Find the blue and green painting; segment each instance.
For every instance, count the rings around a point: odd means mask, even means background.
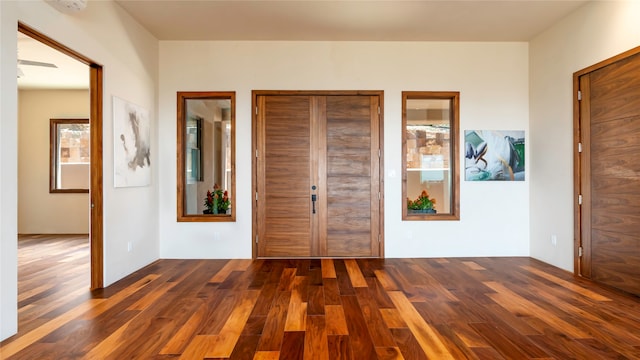
[[[465,181],[525,181],[525,131],[470,130],[465,130]]]

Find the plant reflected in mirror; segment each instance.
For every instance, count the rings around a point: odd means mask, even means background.
[[[205,210],[203,210],[203,214],[226,214],[230,206],[230,202],[229,195],[227,190],[223,190],[216,184],[215,184],[212,191],[208,190],[204,202]]]
[[[178,93],[178,134],[179,164],[178,185],[178,221],[234,221],[235,213],[233,209],[234,184],[234,115],[235,93],[207,93]]]

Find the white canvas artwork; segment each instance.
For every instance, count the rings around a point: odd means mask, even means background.
[[[125,187],[146,186],[150,184],[151,175],[149,114],[147,110],[141,107],[114,96],[113,98],[114,130],[114,183],[115,187]]]

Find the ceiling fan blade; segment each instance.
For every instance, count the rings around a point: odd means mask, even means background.
[[[55,64],[43,62],[34,61],[26,60],[22,60],[18,59],[18,64],[22,65],[39,66],[44,67],[57,68],[57,66]]]

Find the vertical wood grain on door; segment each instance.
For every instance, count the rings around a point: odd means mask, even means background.
[[[259,194],[257,204],[258,256],[265,257],[343,256],[379,256],[378,234],[380,213],[379,186],[379,137],[378,96],[352,95],[279,95],[257,96],[258,109],[257,145],[260,155],[257,161],[257,189]],[[315,214],[311,198],[316,195]]]
[[[581,273],[595,281],[640,295],[640,200],[640,147],[640,55],[634,55],[608,65],[581,76],[580,83],[583,99],[580,106],[584,147],[582,177],[583,204],[581,231],[585,250]]]
[[[311,255],[310,249],[311,229],[311,216],[309,196],[310,182],[309,171],[311,167],[310,146],[310,98],[305,96],[264,96],[259,99],[260,109],[258,127],[260,141],[258,150],[262,157],[258,164],[258,194],[262,195],[257,203],[259,238],[259,256],[270,257],[290,256],[297,257]]]
[[[378,127],[377,116],[378,98],[366,96],[329,96],[326,101],[327,105],[326,116],[327,141],[326,154],[327,173],[326,180],[327,207],[326,232],[326,256],[378,256],[377,246],[379,206],[378,193],[379,189],[378,172]]]

